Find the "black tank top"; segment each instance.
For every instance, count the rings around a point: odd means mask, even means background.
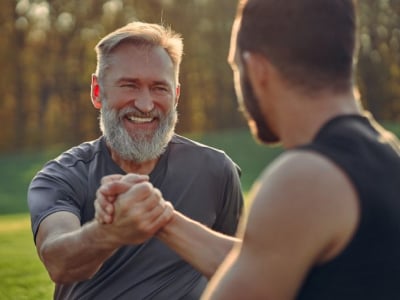
[[[369,116],[346,115],[337,117],[328,122],[320,131],[312,143],[304,147],[299,148],[318,152],[337,164],[347,175],[357,191],[361,210],[360,222],[352,239],[346,247],[339,255],[329,262],[313,268],[309,273],[298,295],[297,300],[359,300],[396,300],[400,299],[400,147],[398,141],[393,135],[382,128]]]

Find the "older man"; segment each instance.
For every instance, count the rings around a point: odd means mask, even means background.
[[[242,197],[237,166],[221,151],[199,144],[174,133],[180,89],[178,78],[182,52],[182,40],[176,33],[159,25],[133,22],[111,33],[102,39],[96,47],[98,61],[96,73],[92,76],[92,104],[101,111],[100,123],[103,136],[94,141],[84,143],[67,151],[45,165],[32,181],[27,195],[32,218],[32,227],[38,252],[52,280],[56,282],[54,299],[199,299],[209,277],[213,273],[236,239],[224,237],[223,242],[212,243],[219,234],[234,235],[242,206]],[[94,200],[103,196],[112,203],[110,214],[113,221],[106,225],[95,220]],[[200,242],[204,250],[198,247]]]

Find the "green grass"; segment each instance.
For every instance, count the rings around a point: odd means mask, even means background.
[[[57,152],[53,150],[54,151],[45,151],[38,153],[12,154],[0,156],[0,163],[2,172],[0,172],[0,214],[20,213],[28,211],[26,200],[26,194],[29,183],[34,175],[42,166],[46,161],[55,156]]]
[[[5,300],[20,300],[43,299],[52,299],[53,285],[46,272],[37,255],[33,241],[29,223],[29,216],[26,214],[17,214],[15,215],[0,216],[0,299]]]

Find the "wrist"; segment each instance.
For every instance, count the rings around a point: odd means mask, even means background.
[[[171,239],[171,237],[175,236],[179,233],[181,224],[180,221],[181,214],[174,210],[171,218],[169,222],[158,231],[155,236],[159,239],[164,242],[166,242]]]
[[[118,248],[122,246],[122,244],[118,242],[108,230],[107,230],[110,225],[106,224],[102,224],[97,221],[98,220],[94,220],[87,225],[82,228],[84,228],[85,240],[88,242],[89,246],[94,246],[100,250],[112,252]]]

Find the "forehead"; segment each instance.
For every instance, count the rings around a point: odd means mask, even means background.
[[[146,80],[146,79],[157,80],[163,80],[165,81],[174,80],[174,66],[172,60],[164,49],[158,46],[139,46],[128,43],[124,43],[115,48],[109,56],[108,61],[107,77],[117,80],[121,77]]]

